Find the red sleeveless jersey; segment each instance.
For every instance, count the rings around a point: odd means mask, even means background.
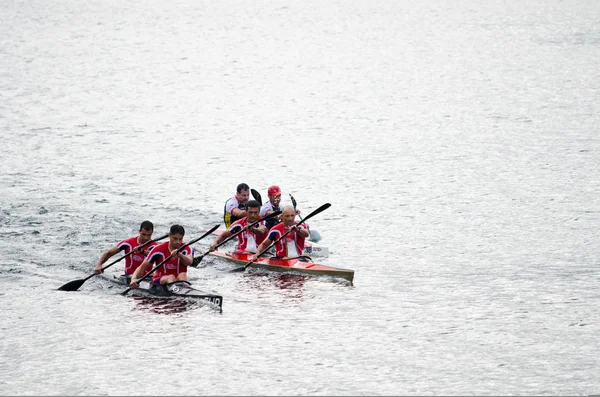
[[[303,250],[305,245],[305,238],[301,236],[297,233],[289,233],[285,238],[281,240],[275,245],[277,257],[289,257],[288,251],[287,249],[288,243],[292,243],[295,245],[298,255],[302,255]],[[284,227],[283,221],[271,228],[268,234],[268,238],[272,241],[278,240],[285,233],[290,230]],[[299,228],[308,230],[304,224],[301,224],[297,227]],[[297,226],[297,221],[293,223]]]
[[[144,261],[145,257],[144,253],[135,252],[125,258],[125,274],[131,275],[140,265]],[[128,254],[132,251],[137,247],[141,245],[138,241],[139,236],[135,236],[127,239],[125,239],[118,243],[117,246],[120,250],[124,251],[125,254]],[[150,250],[159,243],[153,242],[143,247],[146,250]]]
[[[187,272],[188,266],[181,263],[180,258],[174,256],[156,270],[153,275],[152,283],[158,282],[160,278],[166,275],[173,275],[176,277],[181,273]],[[169,249],[169,241],[166,241],[155,246],[149,253],[147,258],[150,264],[154,267],[165,260],[172,253]],[[193,249],[189,246],[180,251],[182,254],[187,255],[193,254]]]
[[[253,232],[245,230],[237,236],[238,242],[236,247],[236,251],[242,252],[250,250],[250,252],[256,252],[257,247],[259,246],[266,237],[266,233],[262,235],[258,235]],[[236,221],[230,226],[228,230],[233,234],[238,232],[249,224],[246,216]],[[254,239],[255,243],[255,247],[249,247],[248,245],[249,239]],[[264,225],[264,221],[261,221],[254,226],[256,227]]]

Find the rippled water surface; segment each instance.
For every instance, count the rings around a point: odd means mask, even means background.
[[[78,2],[77,1],[4,1],[0,15],[0,272],[1,296],[0,395],[587,395],[600,393],[599,195],[600,2],[580,0],[483,3],[472,0],[308,2],[268,1]],[[222,220],[222,205],[242,181],[263,193],[273,184],[294,195],[304,216],[328,201],[332,206],[309,221],[331,253],[319,263],[355,270],[354,285],[332,279],[259,272],[231,273],[232,265],[210,257],[188,274],[195,285],[224,295],[222,314],[191,301],[168,301],[119,295],[123,288],[95,276],[77,292],[56,291],[63,283],[88,276],[101,253],[122,238],[133,236],[144,218],[155,222],[157,237],[175,223],[185,225],[188,241]],[[203,253],[213,236],[194,244]]]

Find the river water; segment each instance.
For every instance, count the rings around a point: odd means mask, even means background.
[[[599,195],[600,3],[592,0],[501,1],[305,1],[190,1],[8,1],[0,12],[0,294],[0,395],[587,395],[600,393]],[[317,262],[355,270],[354,286],[332,279],[256,272],[231,273],[232,265],[208,257],[188,274],[195,285],[224,295],[222,314],[192,302],[159,301],[119,295],[121,289],[95,276],[77,292],[56,291],[63,283],[89,275],[99,255],[122,238],[134,236],[142,220],[153,220],[157,237],[175,223],[184,224],[188,241],[222,220],[222,205],[242,181],[263,193],[273,184],[294,195],[304,216],[326,202],[332,206],[309,221],[331,253]],[[213,236],[194,244],[199,254],[207,248]]]

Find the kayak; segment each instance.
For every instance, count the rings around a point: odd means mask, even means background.
[[[250,267],[279,272],[287,272],[321,276],[328,276],[341,278],[347,280],[352,284],[355,270],[332,267],[315,263],[309,260],[310,258],[303,257],[290,259],[282,259],[262,257],[257,261],[248,266]],[[251,254],[228,253],[217,251],[213,251],[208,254],[241,265],[246,265],[250,260]]]
[[[178,281],[173,283],[162,285],[158,285],[152,284],[148,281],[142,280],[138,289],[131,289],[131,293],[164,298],[166,297],[179,298],[190,298],[197,299],[200,303],[205,304],[217,310],[222,311],[223,297],[215,293],[211,293],[194,288],[188,281]],[[119,284],[125,286],[129,286],[130,279],[130,275],[120,274],[115,273],[111,274],[102,273],[98,275],[105,279]]]
[[[307,256],[324,257],[329,257],[329,250],[327,246],[310,241],[307,238],[305,241],[305,246],[302,254]],[[217,236],[221,234],[227,230],[222,228],[214,231],[213,234],[217,235]],[[230,244],[236,244],[231,242]]]

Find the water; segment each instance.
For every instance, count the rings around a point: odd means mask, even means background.
[[[598,125],[600,38],[600,7],[596,1],[559,0],[489,4],[472,1],[290,2],[177,2],[5,2],[0,13],[0,132],[4,146],[0,160],[1,340],[0,395],[401,395],[586,395],[599,393],[599,225]],[[272,183],[293,194],[305,216],[327,201],[333,206],[310,221],[332,253],[322,263],[356,270],[354,286],[336,280],[258,273],[230,273],[231,265],[208,258],[189,274],[194,284],[224,295],[223,314],[189,302],[156,302],[117,294],[122,290],[95,276],[74,294],[55,290],[65,282],[87,276],[104,249],[136,233],[141,220],[152,219],[160,236],[174,223],[184,224],[190,240],[221,221],[223,203],[242,181],[264,194]],[[211,241],[209,237],[194,246],[202,252]]]

